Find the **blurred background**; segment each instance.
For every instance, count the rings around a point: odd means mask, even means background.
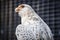
[[[52,31],[52,32],[54,35],[54,39],[56,40],[60,40],[60,1],[58,0],[0,0],[0,40],[17,40],[16,36],[15,35],[15,31],[18,24],[21,24],[21,20],[19,19],[22,19],[18,16],[19,15],[15,13],[15,9],[19,4],[23,4],[23,3],[31,5],[32,7],[39,16],[44,20],[47,25],[48,23],[48,25]]]

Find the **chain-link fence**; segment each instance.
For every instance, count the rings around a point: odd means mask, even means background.
[[[15,13],[15,8],[20,4],[24,4],[22,3],[27,4],[28,4],[32,6],[32,7],[39,16],[46,22],[52,31],[52,32],[54,35],[54,39],[56,40],[60,40],[60,1],[56,0],[0,0],[0,7],[1,11],[0,9],[1,14],[0,12],[1,16],[1,18],[0,16],[1,20],[0,23],[1,21],[0,25],[1,23],[0,29],[1,33],[0,31],[1,36],[0,34],[0,40],[17,40],[16,36],[15,35],[15,30],[17,26],[17,25],[21,23],[21,19],[20,21],[21,18],[18,16],[19,15]]]

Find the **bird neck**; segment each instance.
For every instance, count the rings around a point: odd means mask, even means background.
[[[34,10],[28,10],[28,11],[23,13],[21,17],[21,23],[23,24],[27,24],[32,23],[37,15],[36,14]]]
[[[28,12],[22,15],[21,20],[22,25],[23,24],[27,24],[32,23],[33,19],[33,16],[35,16],[35,13],[31,11],[28,11]]]
[[[33,14],[31,13],[28,13],[24,14],[21,18],[21,23],[24,24],[29,24],[29,21],[33,20],[32,19]]]

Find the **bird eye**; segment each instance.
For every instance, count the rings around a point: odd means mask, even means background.
[[[21,5],[22,8],[24,8],[24,5]]]

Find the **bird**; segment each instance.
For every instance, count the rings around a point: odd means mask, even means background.
[[[30,5],[26,4],[22,4],[18,5],[15,9],[15,12],[17,12],[18,16],[21,17],[21,24],[17,25],[16,29],[15,34],[17,38],[17,40],[54,40],[52,31],[51,30],[49,27],[43,20],[33,9]]]

